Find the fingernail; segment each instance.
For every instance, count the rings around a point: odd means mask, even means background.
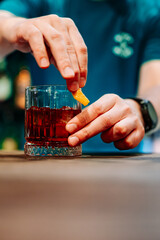
[[[78,90],[79,89],[79,85],[78,81],[72,81],[74,82],[70,82],[70,84],[68,86],[71,92],[72,91],[73,92]]]
[[[45,68],[49,66],[49,62],[46,58],[42,58],[40,62],[40,66],[43,68]]]
[[[76,146],[79,142],[79,141],[78,137],[74,136],[75,137],[69,137],[69,139],[68,140],[70,145],[72,146]]]
[[[73,70],[71,69],[73,68],[67,67],[64,69],[64,77],[74,77],[74,75],[75,75]]]
[[[67,124],[66,126],[66,130],[70,133],[74,132],[77,128],[77,126],[78,125],[74,124],[70,123],[72,124]]]
[[[86,79],[83,77],[80,78],[80,83],[79,87],[81,88],[85,86],[86,82]]]

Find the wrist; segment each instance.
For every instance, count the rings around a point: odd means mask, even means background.
[[[131,98],[128,100],[133,100],[136,104],[138,108],[138,104],[139,106],[139,110],[140,114],[139,116],[141,117],[142,123],[145,129],[145,133],[152,133],[156,128],[158,124],[158,118],[157,114],[153,105],[149,100],[140,98]]]
[[[15,50],[16,50],[14,44],[16,37],[16,29],[17,23],[24,21],[24,19],[19,17],[17,17],[11,14],[10,15],[6,15],[0,14],[0,56],[1,58],[4,57]]]

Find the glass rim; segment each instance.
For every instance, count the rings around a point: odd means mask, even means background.
[[[54,87],[66,87],[67,89],[67,85],[65,84],[53,84],[49,85],[50,84],[46,85],[31,85],[26,87],[25,89],[27,89],[32,88],[30,89],[35,88],[41,88]]]

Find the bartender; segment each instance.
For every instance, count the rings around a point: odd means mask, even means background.
[[[92,103],[87,107],[76,117],[69,122],[66,128],[71,134],[68,140],[70,145],[73,146],[83,143],[83,153],[100,153],[115,152],[121,150],[127,150],[133,152],[142,152],[141,142],[145,135],[150,133],[158,129],[158,120],[160,116],[160,14],[160,4],[155,0],[151,1],[135,0],[76,0],[55,0],[23,0],[5,0],[0,3],[0,55],[3,57],[16,50],[32,54],[28,57],[31,65],[32,84],[51,84],[64,83],[65,78],[69,90],[74,93],[80,86]]]

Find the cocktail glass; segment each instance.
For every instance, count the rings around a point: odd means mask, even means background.
[[[26,142],[24,148],[25,155],[28,157],[42,157],[65,156],[80,156],[82,153],[82,149],[81,145],[74,147],[69,146],[68,142],[68,138],[69,134],[65,129],[66,123],[76,115],[81,112],[81,104],[73,98],[71,92],[70,93],[65,85],[45,85],[43,86],[30,86],[26,88],[25,93],[25,136]]]

